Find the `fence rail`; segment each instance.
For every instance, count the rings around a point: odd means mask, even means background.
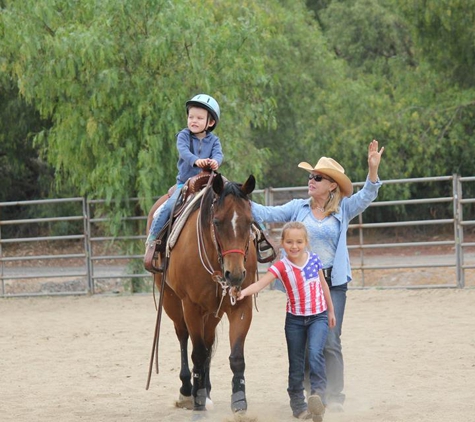
[[[37,213],[34,218],[0,220],[0,297],[107,293],[124,291],[138,280],[142,281],[144,289],[152,285],[151,275],[143,270],[141,254],[124,252],[133,242],[137,242],[135,250],[142,248],[145,237],[146,216],[125,216],[122,221],[134,225],[135,233],[129,236],[108,236],[105,228],[109,218],[96,212],[96,208],[106,202],[102,200],[89,200],[85,198],[65,198],[61,199],[8,202],[0,202],[0,218],[7,206],[21,210],[32,206]],[[452,176],[408,179],[385,180],[382,184],[443,183],[449,184],[452,195],[447,197],[386,201],[375,201],[369,207],[400,207],[424,204],[435,206],[439,204],[451,204],[453,218],[439,218],[432,217],[424,219],[375,223],[367,220],[365,212],[355,218],[349,228],[349,248],[354,279],[351,284],[352,288],[382,288],[475,287],[475,243],[463,240],[471,234],[475,221],[463,219],[464,209],[475,202],[475,198],[463,198],[463,184],[475,181],[475,177]],[[253,192],[253,200],[268,205],[279,205],[291,199],[307,197],[307,187],[269,188]],[[387,237],[387,230],[420,228],[424,226],[431,226],[445,233],[446,239],[416,240],[409,242]],[[77,232],[57,235],[57,225],[75,225]],[[71,215],[56,215],[55,204],[68,204]],[[17,236],[25,226],[37,228],[37,236]],[[271,234],[278,236],[282,225],[268,226]],[[353,184],[357,190],[363,186],[361,182]],[[130,198],[130,203],[138,203],[139,198]]]

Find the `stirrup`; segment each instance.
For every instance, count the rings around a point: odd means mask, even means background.
[[[158,260],[160,255],[160,251],[163,247],[162,246],[162,241],[159,239],[148,244],[144,258],[144,266],[146,270],[152,273],[163,273],[163,264],[157,266],[156,264]]]
[[[274,247],[272,243],[268,239],[267,235],[264,229],[260,225],[260,224],[255,221],[252,224],[256,232],[255,244],[256,248],[258,262],[263,263],[267,263],[273,261],[277,255]]]
[[[259,263],[266,263],[271,262],[275,259],[277,255],[273,247],[272,246],[265,251],[266,252],[262,251],[258,246],[257,249],[257,259]]]
[[[257,259],[259,263],[267,263],[273,261],[277,255],[275,249],[272,244],[268,241],[263,232],[261,232],[261,238],[256,241],[256,245]]]
[[[260,252],[264,252],[274,248],[273,247],[272,244],[264,237],[258,241],[257,244],[258,249]]]

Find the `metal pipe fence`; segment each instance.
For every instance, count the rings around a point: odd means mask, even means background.
[[[125,216],[121,221],[132,226],[130,235],[114,235],[108,232],[109,217],[100,213],[101,206],[107,201],[82,198],[6,202],[0,203],[0,297],[116,293],[133,292],[135,283],[141,282],[141,289],[151,289],[153,277],[143,269],[142,255],[126,251],[144,249],[146,216]],[[448,184],[451,195],[446,197],[383,201],[376,200],[369,207],[408,207],[425,204],[433,207],[450,205],[453,218],[437,218],[436,213],[413,220],[370,222],[368,210],[355,218],[349,226],[348,240],[353,276],[352,288],[394,288],[475,287],[475,242],[470,240],[475,220],[463,220],[465,209],[475,203],[475,198],[463,198],[463,185],[475,181],[475,177],[453,176],[427,178],[384,180],[382,186],[394,184],[439,183]],[[291,199],[307,197],[307,186],[283,188],[267,188],[253,192],[253,200],[268,205],[279,205]],[[5,207],[15,207],[24,218],[2,219]],[[273,224],[268,227],[271,234],[277,238],[282,225]],[[425,231],[432,233],[431,238],[418,239],[417,232]],[[68,205],[68,215],[58,215],[64,204]],[[406,232],[402,242],[397,234],[400,229]],[[364,182],[354,183],[356,189],[362,188]],[[129,202],[138,204],[139,198],[130,198]],[[24,231],[37,235],[23,236]],[[411,241],[405,241],[409,231]],[[260,264],[260,272],[267,268]]]

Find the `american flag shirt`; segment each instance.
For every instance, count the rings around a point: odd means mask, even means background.
[[[322,264],[317,254],[308,251],[308,257],[307,261],[303,267],[298,267],[285,257],[270,267],[268,271],[281,280],[287,292],[287,302],[286,311],[294,315],[301,316],[306,316],[318,314],[323,312],[328,308],[323,293],[323,291],[318,272],[322,268]]]

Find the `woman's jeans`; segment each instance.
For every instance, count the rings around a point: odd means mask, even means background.
[[[324,356],[325,360],[327,381],[326,398],[326,403],[344,403],[345,396],[342,392],[344,388],[344,366],[341,343],[342,326],[346,302],[347,292],[348,287],[346,282],[345,284],[331,287],[330,292],[334,308],[336,320],[336,326],[329,331],[324,350]]]
[[[287,313],[285,323],[285,332],[287,344],[289,364],[288,389],[288,393],[290,398],[290,403],[294,416],[296,416],[307,409],[307,405],[305,401],[303,381],[304,381],[306,345],[308,346],[308,357],[310,372],[311,393],[319,395],[323,401],[326,387],[325,363],[323,352],[328,332],[328,317],[326,311],[317,315],[305,316],[297,316]]]

